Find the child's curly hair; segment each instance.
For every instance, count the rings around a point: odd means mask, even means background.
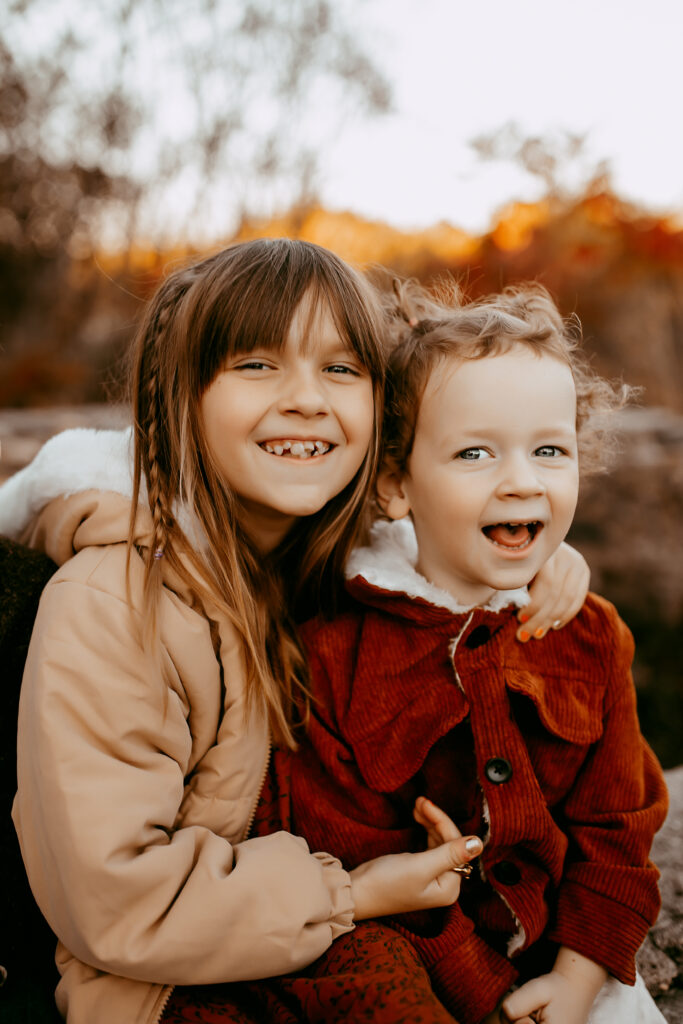
[[[502,354],[521,343],[536,353],[552,355],[570,366],[577,392],[577,434],[581,474],[604,472],[616,447],[615,426],[611,414],[625,406],[636,390],[622,383],[613,384],[595,373],[581,349],[581,329],[577,316],[563,319],[546,289],[535,282],[507,287],[504,291],[473,302],[465,302],[455,282],[442,282],[437,295],[432,295],[416,282],[394,280],[392,293],[384,294],[394,344],[389,359],[384,435],[384,454],[404,471],[412,450],[420,405],[425,388],[434,369],[446,358],[476,359]]]

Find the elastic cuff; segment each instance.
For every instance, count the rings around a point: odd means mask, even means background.
[[[349,873],[341,866],[341,862],[330,854],[322,852],[317,852],[312,855],[321,863],[323,881],[329,893],[331,906],[330,913],[330,925],[332,932],[332,941],[340,935],[352,931],[354,927],[354,912],[355,908],[351,893],[351,881]]]

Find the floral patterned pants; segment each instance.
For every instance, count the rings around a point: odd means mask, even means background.
[[[410,943],[387,926],[374,921],[360,922],[354,931],[338,938],[327,952],[307,969],[294,975],[260,981],[175,989],[162,1018],[163,1024],[271,1024],[346,1024],[368,1022],[375,1024],[454,1024],[454,1019],[433,994],[428,974]]]

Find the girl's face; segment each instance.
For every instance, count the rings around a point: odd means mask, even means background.
[[[451,358],[433,374],[423,396],[407,472],[402,478],[382,473],[379,490],[389,514],[395,519],[411,511],[418,541],[418,569],[428,579],[466,605],[484,604],[494,591],[526,586],[562,541],[571,524],[578,495],[578,469],[575,386],[569,366],[549,355],[537,356],[520,344],[503,355],[460,361]]]
[[[374,421],[373,385],[370,375],[339,334],[327,306],[322,304],[311,319],[309,299],[305,298],[296,311],[282,351],[265,348],[232,356],[201,398],[200,413],[207,442],[226,484],[234,491],[242,509],[241,523],[262,552],[272,550],[286,535],[298,518],[318,512],[356,476],[370,445]]]

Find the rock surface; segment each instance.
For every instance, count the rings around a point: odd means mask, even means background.
[[[656,837],[653,845],[652,858],[661,871],[660,888],[662,899],[662,909],[657,923],[651,930],[638,955],[638,967],[659,1007],[669,1024],[683,1024],[683,862],[681,855],[683,844],[683,766],[666,772],[666,780],[670,796],[670,809],[665,824]]]

